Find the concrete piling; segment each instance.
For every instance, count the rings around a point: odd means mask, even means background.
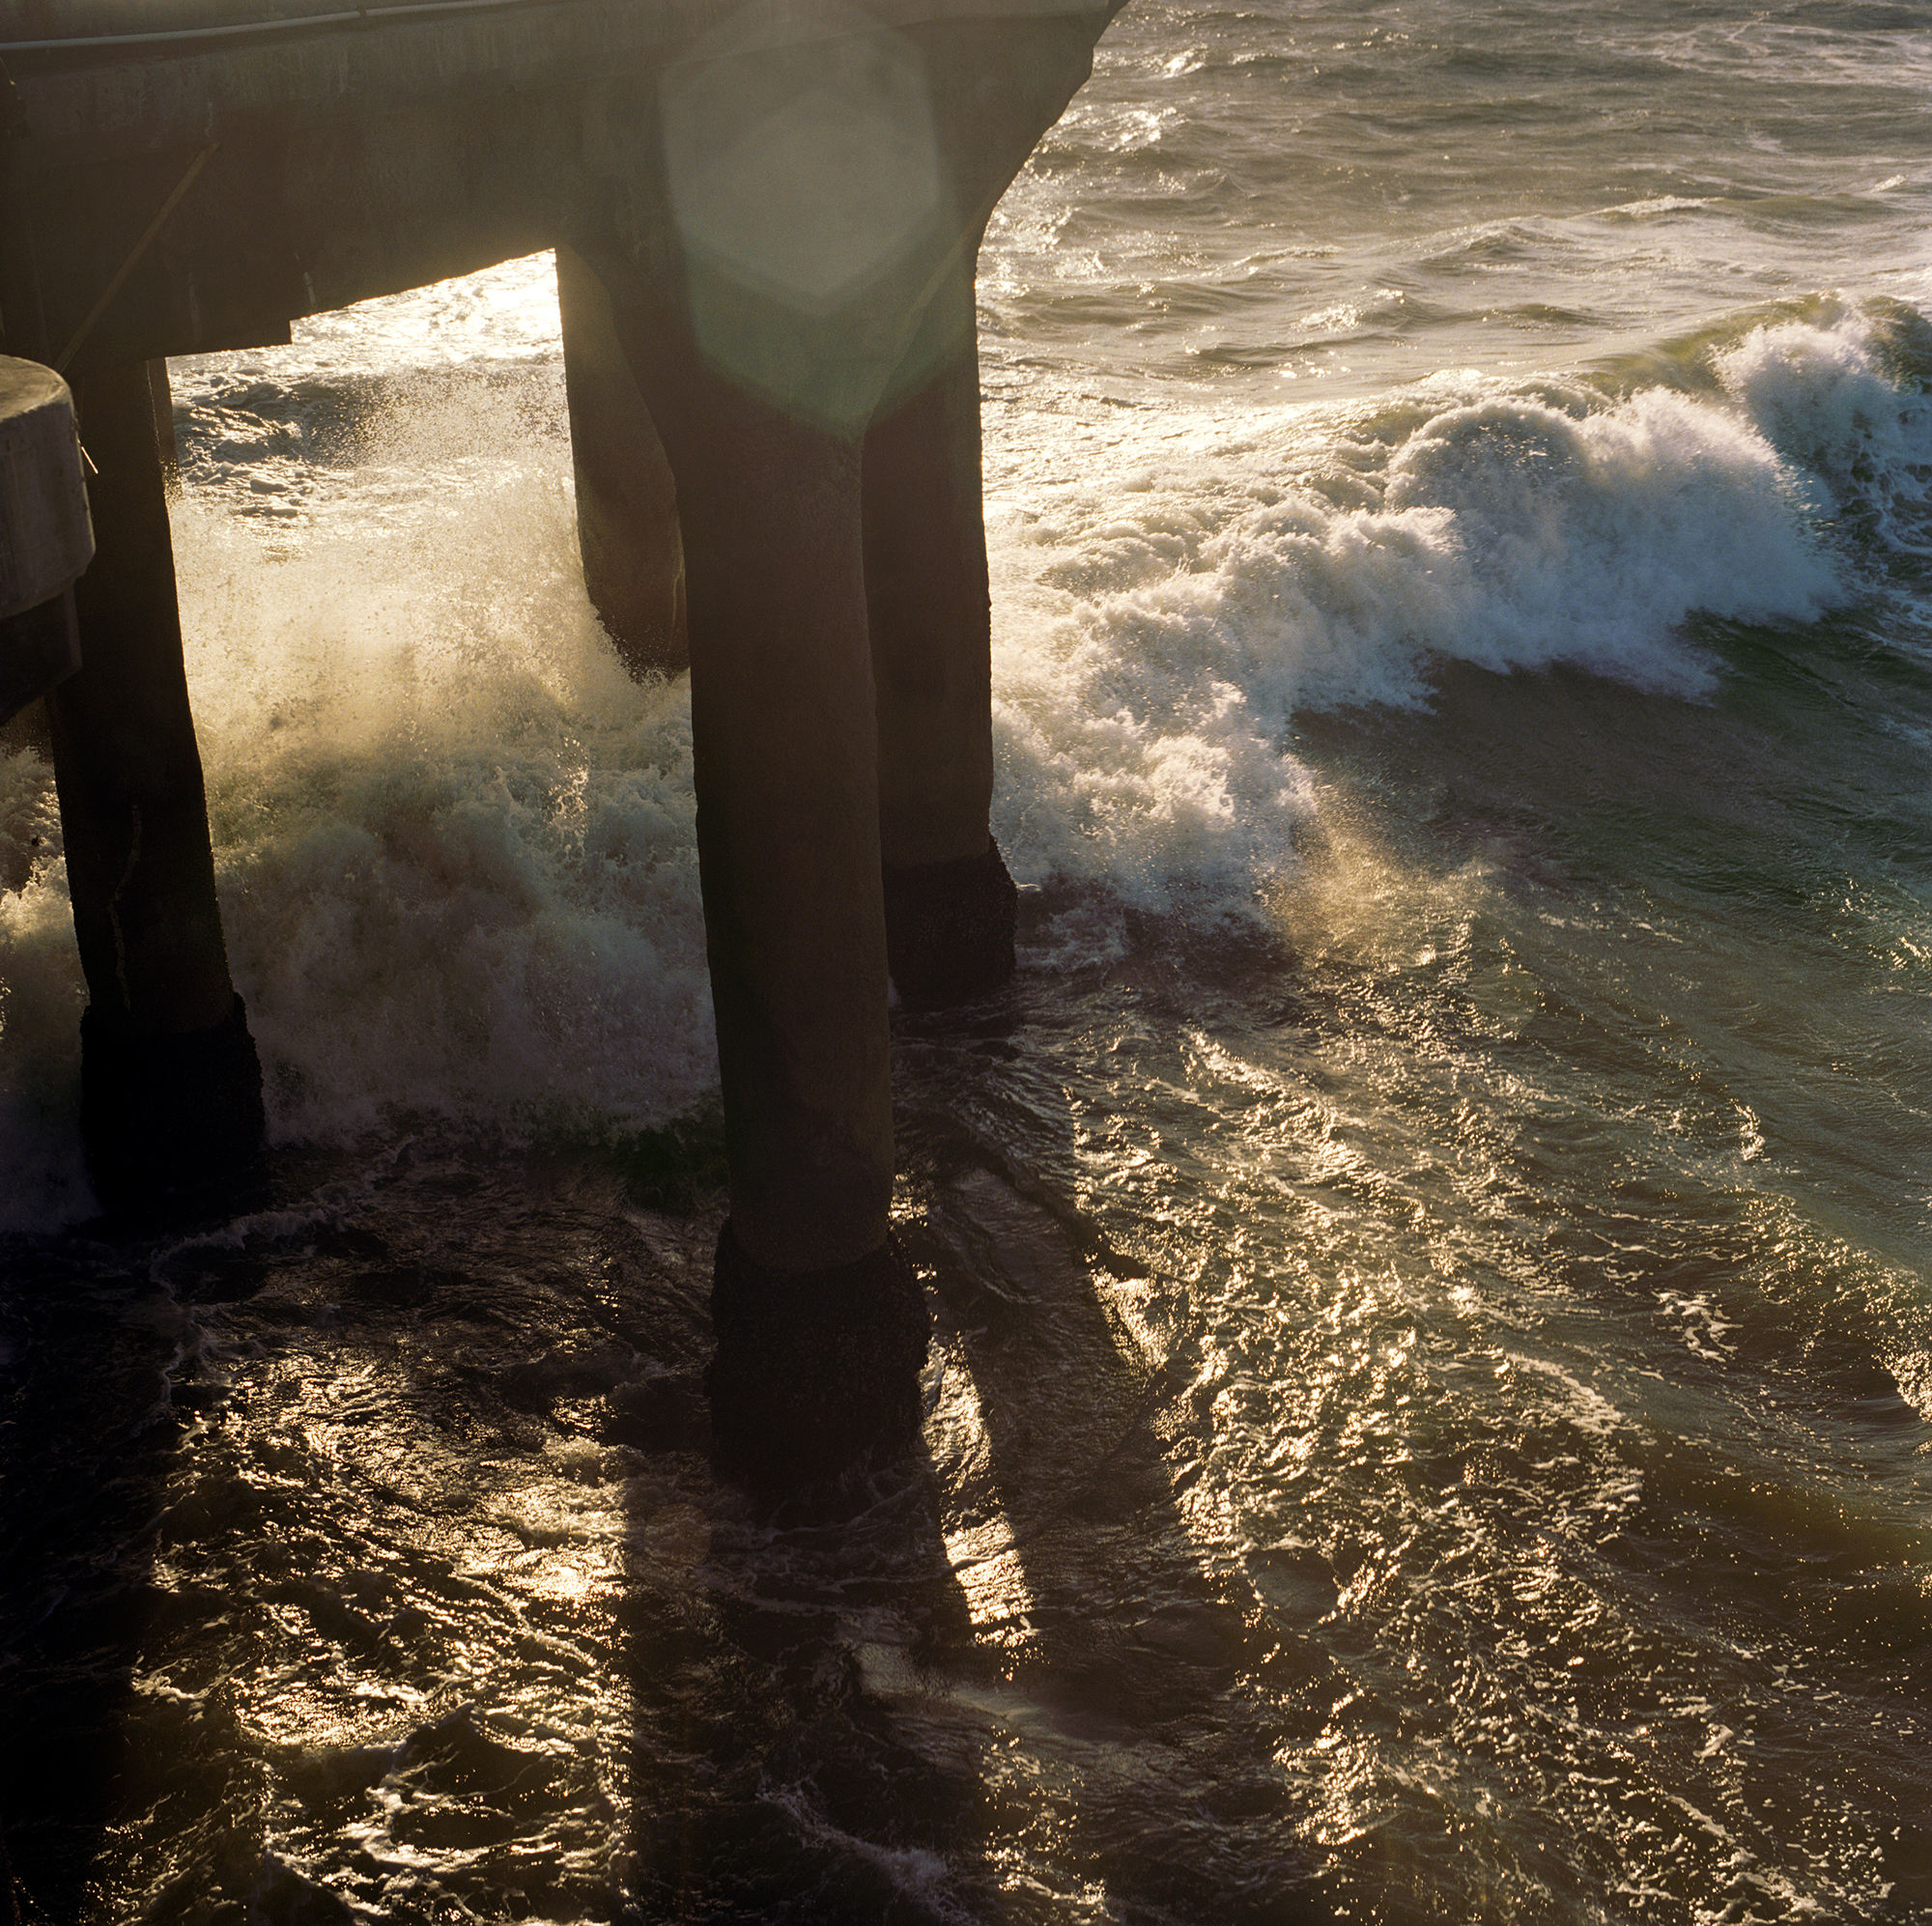
[[[580,552],[588,598],[633,676],[681,673],[691,661],[685,631],[685,580],[674,482],[657,430],[617,339],[610,298],[594,270],[568,243],[556,248],[556,273],[573,460]]]
[[[990,605],[981,498],[979,365],[969,285],[952,297],[967,309],[937,371],[875,417],[863,439],[863,492],[867,614],[877,691],[882,856],[888,866],[905,868],[980,854],[984,847],[994,774],[990,722]]]
[[[796,1272],[850,1263],[884,1241],[893,1168],[884,926],[880,886],[873,681],[867,642],[858,444],[784,413],[688,357],[674,375],[662,344],[652,360],[665,401],[655,409],[677,480],[686,569],[699,853],[738,1242],[753,1261]]]
[[[698,848],[726,1130],[731,1213],[721,1237],[712,1304],[719,1345],[706,1378],[720,1468],[759,1487],[834,1474],[868,1451],[904,1449],[918,1433],[917,1383],[929,1327],[920,1286],[888,1234],[894,1162],[872,667],[867,641],[859,442],[793,416],[717,373],[662,312],[631,317],[628,340],[677,481],[687,584]]]
[[[985,996],[1013,972],[1016,892],[987,824],[995,777],[991,728],[990,604],[982,502],[980,379],[971,268],[954,278],[928,310],[916,349],[926,375],[874,417],[863,443],[863,488],[868,633],[876,688],[883,878],[891,977],[904,1002],[917,1006],[950,1005]]]
[[[96,468],[89,490],[98,556],[74,587],[84,666],[47,697],[75,930],[90,1000],[83,1023],[82,1125],[91,1172],[104,1203],[126,1204],[236,1175],[260,1152],[264,1125],[259,1061],[229,974],[216,895],[202,777],[185,675],[164,482],[148,368],[138,359],[86,368],[72,381],[83,439]]]

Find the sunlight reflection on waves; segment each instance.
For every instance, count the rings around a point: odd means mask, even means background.
[[[242,1317],[203,1310],[199,1382],[225,1395],[183,1439],[153,1579],[162,1627],[141,1678],[133,1744],[195,1766],[194,1784],[216,1797],[207,1822],[252,1839],[265,1872],[349,1887],[362,1904],[413,1916],[439,1893],[481,1895],[500,1880],[504,1840],[520,1835],[527,1882],[540,1858],[554,1896],[596,1891],[612,1872],[611,1826],[623,1809],[633,1708],[612,1615],[623,1578],[682,1584],[692,1552],[674,1532],[628,1533],[621,1460],[574,1441],[551,1438],[539,1452],[491,1452],[424,1425],[422,1367],[409,1345],[359,1347],[336,1335],[275,1331],[270,1303]],[[160,1800],[117,1868],[129,1917],[185,1847],[176,1801]],[[199,1253],[183,1245],[168,1261],[192,1266]],[[436,1374],[463,1369],[460,1348]]]
[[[581,1137],[665,1115],[711,1081],[680,693],[626,685],[597,640],[575,576],[549,264],[537,261],[308,327],[298,347],[178,368],[191,495],[179,525],[229,916],[285,1136],[418,1132],[337,1220],[250,1234],[309,1286],[194,1312],[211,1348],[198,1376],[158,1306],[135,1373],[80,1309],[6,1316],[9,1352],[38,1370],[38,1316],[101,1369],[46,1400],[60,1416],[123,1384],[145,1414],[169,1372],[186,1436],[167,1486],[162,1594],[136,1714],[128,1888],[295,1912],[297,1877],[353,1894],[371,1915],[678,1916],[691,1878],[715,1913],[986,1919],[1272,1919],[1302,1849],[1350,1918],[1879,1920],[1927,1890],[1927,1190],[1923,315],[1923,224],[1854,123],[1918,128],[1910,36],[1887,9],[1809,9],[1802,36],[1657,7],[1605,17],[1424,7],[1372,31],[1332,10],[1185,16],[1156,0],[1119,22],[1089,92],[995,218],[981,286],[1003,732],[999,835],[1031,892],[1015,991],[957,1023],[898,1018],[902,1221],[942,1313],[932,1438],[942,1476],[838,1535],[761,1527],[650,1412],[695,1397],[713,1217],[678,1229],[600,1193],[579,1224],[535,1202]],[[30,889],[9,899],[9,1154],[70,1153],[76,986],[44,778],[8,762],[0,832]],[[437,1115],[543,1146],[433,1169]],[[187,1295],[263,1254],[179,1252]],[[387,1256],[348,1237],[393,1204]]]
[[[1094,1117],[1111,1116],[1111,1158],[1087,1194],[1102,1227],[1172,1280],[1179,1355],[1211,1374],[1215,1434],[1199,1515],[1222,1517],[1281,1630],[1304,1627],[1342,1673],[1313,1746],[1283,1754],[1345,1890],[1453,1889],[1474,1857],[1487,1867],[1487,1908],[1587,1908],[1606,1890],[1695,1907],[1708,1875],[1682,1876],[1713,1851],[1732,1864],[1713,1906],[1823,1907],[1871,1850],[1830,1804],[1798,1825],[1723,1762],[1802,1774],[1818,1711],[1803,1680],[1805,1643],[1777,1594],[1698,1534],[1762,1544],[1839,1500],[1801,1499],[1785,1465],[1811,1446],[1812,1398],[1794,1383],[1765,1405],[1758,1373],[1871,1345],[1905,1387],[1932,1313],[1919,1278],[1835,1245],[1791,1204],[1757,1192],[1762,1151],[1741,1153],[1736,1097],[1689,1071],[1627,1109],[1565,1072],[1580,1038],[1545,1054],[1598,944],[1608,983],[1603,1041],[1652,1002],[1631,973],[1712,933],[1673,914],[1636,949],[1629,917],[1538,943],[1539,865],[1479,862],[1445,869],[1363,836],[1363,822],[1324,797],[1325,837],[1276,915],[1307,946],[1276,1026],[1184,1027],[1172,1044],[1129,994],[1106,1048],[1087,1059]],[[1877,1560],[1913,1484],[1901,1460],[1883,1500],[1855,1528],[1862,1560]],[[1710,1008],[1691,1010],[1674,970],[1674,1020],[1715,1046],[1728,973],[1713,965]],[[1704,1622],[1698,1587],[1718,1586],[1736,1612]],[[1182,1108],[1223,1119],[1212,1137],[1179,1127]],[[1818,1884],[1792,1873],[1794,1851],[1816,1865]],[[1596,1076],[1615,1075],[1615,1054],[1596,1046]],[[1703,1366],[1688,1382],[1671,1349]]]

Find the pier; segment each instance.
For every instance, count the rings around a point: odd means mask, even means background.
[[[728,1461],[748,1478],[827,1469],[909,1435],[926,1313],[887,1224],[893,1171],[887,980],[911,1004],[945,1005],[990,994],[1011,971],[1015,892],[986,827],[993,775],[974,297],[976,252],[994,205],[1087,74],[1108,4],[807,0],[436,0],[355,9],[275,0],[8,0],[0,4],[0,346],[70,382],[88,456],[96,558],[73,588],[82,666],[46,696],[88,1010],[83,1023],[83,1135],[103,1202],[144,1204],[248,1171],[263,1138],[260,1069],[224,949],[182,649],[168,528],[165,357],[286,341],[296,319],[555,247],[585,582],[625,662],[639,675],[690,667],[704,900],[732,1192],[719,1260],[712,1396]]]

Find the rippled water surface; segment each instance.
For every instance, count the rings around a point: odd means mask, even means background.
[[[47,767],[20,741],[0,760],[0,1151],[10,1175],[0,1327],[6,1845],[26,1920],[274,1920],[1909,1922],[1932,1917],[1932,796],[1931,416],[1922,10],[1882,5],[1613,5],[1135,10],[995,219],[981,271],[1002,846],[1026,889],[1015,986],[974,1011],[895,1018],[900,1228],[935,1308],[926,1446],[853,1520],[762,1519],[709,1473],[699,1389],[722,1175],[681,686],[627,681],[578,581],[551,264],[541,258],[305,325],[295,346],[173,365],[185,482],[175,532],[229,944],[268,1072],[274,1188],[239,1218],[146,1231],[96,1219],[74,1134],[79,992]]]

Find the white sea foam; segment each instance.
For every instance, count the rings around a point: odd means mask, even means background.
[[[82,1167],[78,1136],[79,1020],[83,1001],[50,773],[32,751],[0,751],[0,1229],[49,1230],[84,1212],[92,1200]]]
[[[1306,778],[1283,745],[1295,709],[1425,700],[1431,663],[1448,658],[1504,673],[1567,664],[1658,692],[1696,697],[1711,690],[1716,669],[1684,630],[1696,611],[1748,620],[1811,619],[1841,591],[1839,566],[1811,526],[1818,496],[1744,410],[1655,388],[1611,405],[1579,388],[1522,391],[1444,376],[1339,422],[1303,413],[1121,437],[1092,482],[1039,486],[1015,458],[994,514],[1004,618],[995,669],[1003,775],[997,832],[1024,873],[1099,881],[1143,909],[1175,908],[1211,889],[1236,908],[1291,863],[1293,825],[1310,805]]]
[[[678,688],[636,688],[618,668],[577,584],[567,500],[555,469],[529,461],[389,540],[364,529],[271,565],[219,514],[185,516],[185,605],[233,961],[270,1070],[271,1118],[282,1134],[337,1133],[405,1112],[592,1127],[658,1122],[707,1085],[713,1071],[692,830],[688,705]]]
[[[345,1142],[411,1116],[520,1131],[541,1126],[605,1133],[657,1123],[686,1108],[716,1079],[694,846],[688,702],[683,686],[631,684],[594,622],[576,574],[565,453],[539,442],[468,475],[454,499],[421,488],[412,512],[322,519],[307,540],[278,560],[224,502],[189,499],[175,515],[184,622],[231,964],[264,1059],[272,1136]],[[25,889],[0,894],[0,1156],[22,1179],[0,1204],[0,1228],[57,1223],[86,1204],[74,1135],[80,983],[47,770],[25,751],[8,759],[0,784],[0,835]]]
[[[1726,391],[1777,452],[1815,478],[1830,505],[1872,517],[1875,534],[1889,548],[1931,554],[1932,398],[1891,367],[1892,346],[1872,315],[1848,307],[1821,324],[1798,321],[1755,328],[1737,346],[1717,355],[1716,367]]]

